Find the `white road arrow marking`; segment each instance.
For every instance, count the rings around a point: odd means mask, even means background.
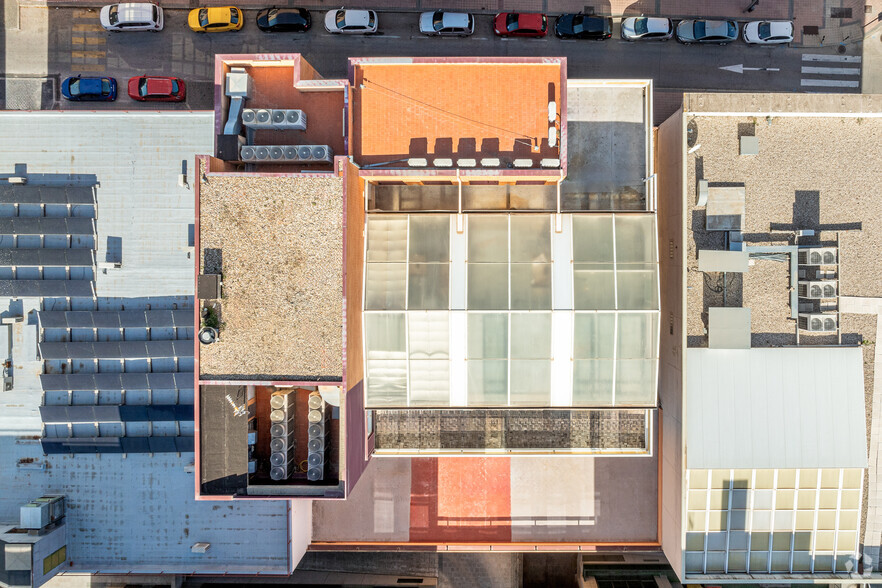
[[[743,74],[745,70],[746,71],[780,71],[780,68],[762,68],[746,67],[742,64],[736,64],[738,65],[727,66],[723,66],[718,69],[720,69],[734,72],[735,73]]]

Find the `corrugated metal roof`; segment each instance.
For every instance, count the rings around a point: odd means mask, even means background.
[[[23,249],[0,249],[0,266],[49,266],[53,267],[64,266],[91,266],[95,264],[94,252],[89,249]]]
[[[192,340],[175,340],[173,341],[110,341],[88,342],[42,342],[39,346],[41,355],[44,360],[57,359],[82,359],[149,358],[153,359],[167,357],[192,357],[194,352]]]
[[[156,389],[171,390],[194,389],[193,372],[174,372],[172,373],[105,373],[91,374],[45,374],[40,376],[44,391],[93,390],[137,390]]]
[[[867,454],[862,351],[859,347],[797,348],[708,349],[693,348],[687,349],[686,445],[687,469],[768,468],[867,468]]]
[[[43,311],[38,314],[41,327],[46,328],[125,328],[170,327],[194,327],[194,315],[192,310],[135,310],[131,311]]]

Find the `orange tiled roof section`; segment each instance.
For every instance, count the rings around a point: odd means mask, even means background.
[[[353,153],[356,163],[363,165],[412,158],[472,158],[529,159],[559,158],[558,147],[550,148],[548,142],[548,103],[554,101],[561,112],[562,63],[523,62],[427,63],[398,64],[356,63],[353,69]]]

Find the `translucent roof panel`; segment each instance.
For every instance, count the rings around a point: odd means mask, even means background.
[[[551,215],[531,213],[467,214],[460,224],[449,214],[368,215],[365,287],[365,323],[367,407],[526,406],[655,406],[658,348],[658,274],[655,217],[650,214],[563,214],[559,232]]]

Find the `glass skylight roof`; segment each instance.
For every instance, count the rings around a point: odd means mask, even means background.
[[[364,318],[367,407],[530,406],[656,406],[659,319],[657,250],[654,214],[563,214],[560,231],[556,231],[552,214],[466,214],[462,232],[456,230],[455,214],[368,215]]]

